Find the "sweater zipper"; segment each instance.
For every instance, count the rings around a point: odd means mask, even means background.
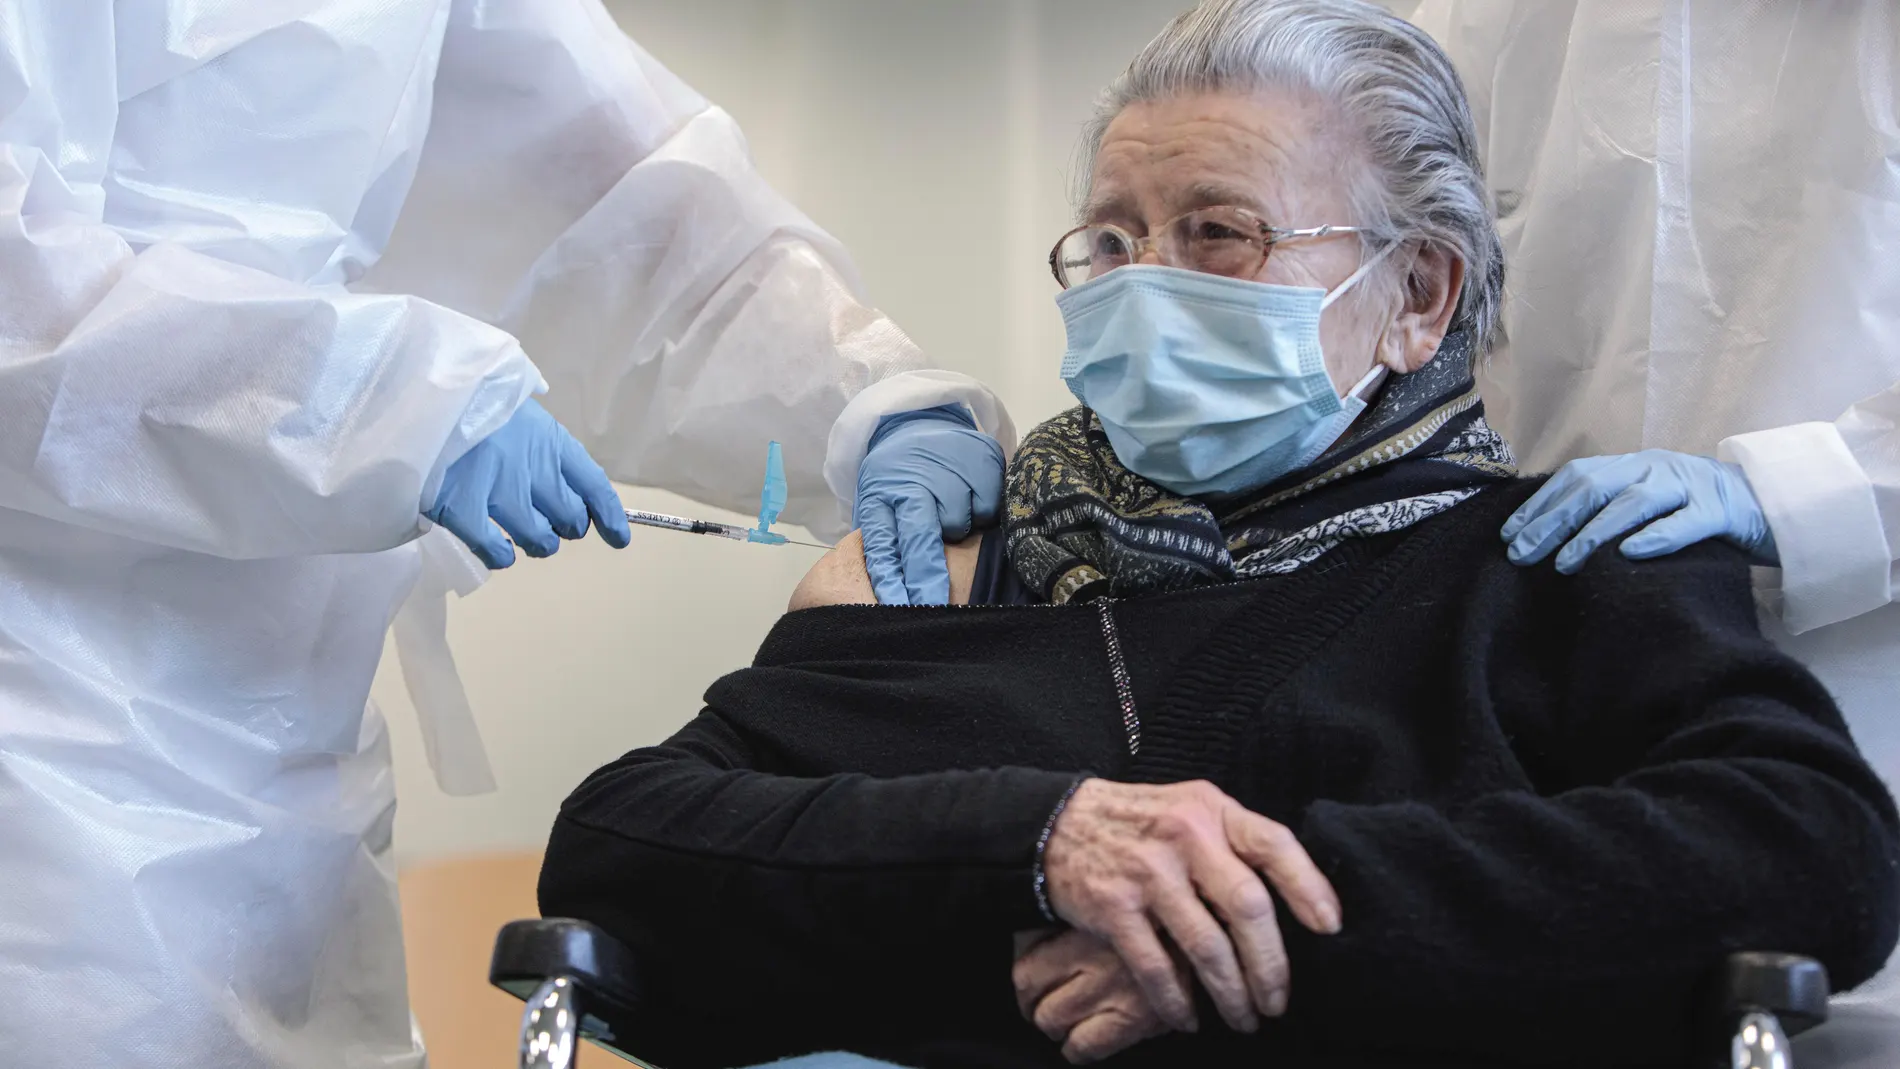
[[[1141,739],[1141,724],[1132,689],[1131,677],[1126,664],[1114,614],[1113,599],[1104,598],[1096,602],[1104,637],[1113,682],[1120,708],[1129,754],[1134,756],[1139,754]]]

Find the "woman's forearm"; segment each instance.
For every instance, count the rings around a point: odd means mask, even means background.
[[[1611,786],[1580,789],[1549,798],[1518,792],[1479,798],[1450,810],[1413,802],[1369,807],[1320,803],[1309,808],[1298,834],[1341,893],[1346,921],[1342,933],[1321,940],[1286,925],[1293,965],[1293,1013],[1327,1029],[1410,1046],[1439,1043],[1464,1051],[1495,1044],[1500,1057],[1543,1048],[1538,1039],[1582,1008],[1611,1021],[1645,1053],[1689,1041],[1698,1010],[1693,998],[1730,952],[1747,949],[1806,953],[1824,961],[1837,983],[1857,984],[1877,969],[1894,942],[1895,861],[1888,817],[1863,793],[1812,765],[1761,757],[1680,761],[1639,772]]]
[[[812,778],[782,776],[754,768],[741,740],[710,713],[664,746],[634,752],[592,776],[566,804],[554,830],[541,883],[542,912],[591,920],[649,952],[668,957],[703,957],[731,949],[769,974],[773,960],[813,953],[862,963],[901,960],[901,951],[926,952],[973,933],[994,933],[1005,949],[1009,933],[1043,924],[1032,884],[1036,845],[1049,812],[1072,785],[1074,775],[1018,768],[944,772],[892,778],[840,775]]]

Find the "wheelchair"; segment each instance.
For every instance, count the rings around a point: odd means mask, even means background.
[[[574,1069],[585,1040],[631,1063],[651,1069],[632,1052],[639,1042],[625,1030],[639,1003],[638,972],[630,950],[599,928],[578,920],[547,919],[510,922],[498,935],[490,970],[490,983],[526,1003],[520,1037],[520,1069]],[[1827,1021],[1829,982],[1824,966],[1809,957],[1773,953],[1737,953],[1722,962],[1709,1014],[1710,1056],[1705,1064],[1684,1069],[1796,1069],[1790,1039]]]

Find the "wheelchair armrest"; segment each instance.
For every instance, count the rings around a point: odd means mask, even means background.
[[[1748,1013],[1766,1013],[1774,1016],[1789,1037],[1797,1035],[1827,1021],[1830,983],[1825,967],[1815,959],[1789,954],[1749,952],[1733,954],[1727,959],[1720,989],[1721,1007],[1725,1020],[1732,1023]]]
[[[1826,1021],[1830,983],[1825,968],[1815,959],[1789,954],[1753,952],[1732,954],[1725,962],[1716,990],[1718,1029],[1712,1036],[1709,1065],[1738,1069],[1793,1069],[1789,1039]]]
[[[511,922],[499,931],[490,968],[490,983],[525,1002],[546,981],[565,978],[583,995],[586,1016],[595,1019],[584,1023],[583,1030],[589,1038],[608,1039],[622,1029],[638,1008],[640,983],[631,951],[601,929],[582,921],[556,918]]]

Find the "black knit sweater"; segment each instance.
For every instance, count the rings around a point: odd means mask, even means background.
[[[543,912],[596,922],[637,948],[651,1005],[625,1045],[670,1069],[736,1065],[809,1050],[849,1049],[923,1067],[1060,1066],[1056,1047],[1017,1018],[1009,978],[1010,933],[1044,926],[1031,885],[1036,838],[1079,771],[1144,783],[1204,778],[1294,831],[1343,900],[1344,932],[1314,937],[1282,911],[1293,971],[1290,1013],[1249,1038],[1225,1032],[1208,1012],[1202,1033],[1143,1043],[1114,1064],[1228,1067],[1616,1064],[1552,1041],[1581,1018],[1603,1022],[1641,1064],[1680,1065],[1694,1037],[1700,984],[1732,949],[1784,950],[1819,956],[1842,987],[1870,977],[1896,942],[1895,808],[1818,682],[1758,635],[1743,557],[1717,544],[1641,565],[1601,552],[1578,577],[1510,566],[1495,532],[1534,484],[1502,486],[1410,531],[1345,545],[1296,575],[1089,608],[814,609],[785,617],[748,668],[713,685],[703,714],[664,745],[636,751],[594,774],[563,807],[540,884]],[[1118,637],[1138,720],[1125,724],[1105,635]]]

